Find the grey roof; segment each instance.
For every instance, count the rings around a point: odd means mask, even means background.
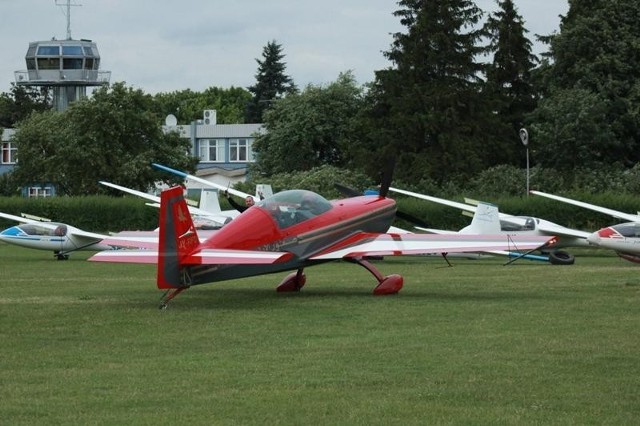
[[[259,133],[263,133],[264,131],[262,124],[222,124],[210,125],[198,124],[195,126],[196,130],[196,138],[241,138],[252,137]],[[177,130],[182,137],[191,137],[192,125],[178,125],[176,126],[162,126],[166,131]]]

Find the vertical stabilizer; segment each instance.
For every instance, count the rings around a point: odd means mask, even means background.
[[[221,208],[219,202],[218,193],[218,189],[207,188],[203,188],[201,191],[200,201],[199,208],[209,213],[221,213]]]
[[[161,193],[159,244],[157,280],[158,288],[164,289],[185,287],[189,285],[183,278],[182,267],[182,262],[193,250],[199,246],[199,240],[183,194],[183,187],[177,186],[166,190]]]
[[[497,206],[487,203],[480,202],[477,206],[472,220],[471,224],[460,231],[460,233],[469,234],[499,234],[501,231],[499,216],[499,211]]]

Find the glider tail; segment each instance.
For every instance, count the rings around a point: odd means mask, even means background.
[[[199,239],[185,200],[182,187],[176,186],[161,192],[159,243],[157,279],[157,285],[159,289],[185,288],[189,286],[188,280],[183,277],[187,275],[183,273],[184,261],[199,244]]]
[[[499,211],[497,206],[487,203],[478,203],[471,223],[468,227],[464,228],[465,233],[470,234],[500,234],[501,230],[501,226],[499,216]]]

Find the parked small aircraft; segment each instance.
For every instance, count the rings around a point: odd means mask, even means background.
[[[573,264],[575,260],[573,255],[565,251],[557,249],[565,247],[580,247],[589,245],[587,239],[591,233],[583,231],[567,228],[539,218],[524,216],[516,216],[499,213],[499,223],[497,229],[494,224],[489,227],[480,228],[473,224],[461,230],[462,234],[477,233],[482,234],[499,232],[507,235],[556,236],[557,240],[553,250],[548,251],[548,260],[554,264]],[[457,202],[391,187],[390,191],[437,203],[460,209],[466,212],[475,213],[476,206]],[[433,229],[419,227],[417,228],[428,232],[443,232]]]
[[[603,228],[589,235],[587,239],[590,243],[599,247],[614,250],[620,257],[631,262],[640,263],[640,214],[627,213],[559,196],[538,191],[531,190],[530,193],[587,209],[608,215],[618,219],[630,221]]]
[[[482,251],[516,248],[527,250],[553,244],[554,238],[546,236],[466,235],[446,235],[385,233],[394,219],[396,211],[395,200],[386,197],[388,185],[378,196],[363,196],[330,201],[310,191],[294,190],[280,192],[257,203],[201,243],[184,200],[182,188],[174,187],[161,192],[160,227],[159,245],[157,250],[124,250],[98,253],[89,260],[95,261],[157,264],[157,287],[167,290],[160,307],[165,308],[168,302],[181,292],[195,285],[277,272],[294,270],[278,286],[278,291],[299,291],[306,283],[305,267],[339,259],[361,265],[374,275],[378,283],[373,292],[377,295],[397,293],[403,287],[403,278],[399,275],[384,276],[364,257],[452,252]]]
[[[9,220],[19,222],[20,225],[12,226],[0,232],[0,241],[28,248],[51,251],[58,260],[67,260],[71,252],[81,250],[105,250],[114,249],[113,245],[102,244],[101,241],[109,236],[85,231],[66,224],[52,222],[43,218],[24,217],[16,216],[0,212],[0,217]]]
[[[453,231],[416,226],[415,228],[422,231],[434,234],[449,235],[461,234],[472,235],[496,235],[502,233],[498,207],[492,204],[480,202],[476,205],[475,211],[472,215],[472,223],[458,231]],[[514,259],[523,259],[546,262],[550,261],[549,256],[533,254],[531,253],[511,252],[502,250],[492,250],[485,253],[504,256]],[[463,214],[470,214],[470,212],[464,211]]]

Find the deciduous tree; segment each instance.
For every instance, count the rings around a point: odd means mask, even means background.
[[[94,194],[105,190],[98,180],[105,180],[146,191],[157,181],[167,177],[151,167],[150,162],[167,164],[177,168],[190,171],[194,170],[197,159],[187,155],[190,145],[189,141],[174,133],[162,133],[163,118],[152,112],[152,97],[138,90],[126,87],[123,83],[117,83],[112,86],[99,88],[90,98],[75,102],[64,112],[47,112],[33,115],[22,123],[15,136],[19,160],[14,171],[19,182],[24,185],[36,182],[55,184],[62,195],[83,195]]]
[[[325,165],[342,166],[346,163],[345,153],[348,147],[358,136],[354,133],[353,120],[362,105],[362,88],[358,86],[352,73],[341,73],[338,79],[325,87],[309,85],[301,93],[293,94],[277,101],[265,114],[264,125],[267,132],[255,139],[253,147],[256,154],[256,164],[252,167],[253,173],[271,175],[277,173],[308,170],[314,167]]]
[[[26,118],[33,112],[41,112],[51,108],[51,95],[47,89],[39,89],[16,85],[12,82],[10,92],[0,94],[0,127],[13,128],[17,123]]]

